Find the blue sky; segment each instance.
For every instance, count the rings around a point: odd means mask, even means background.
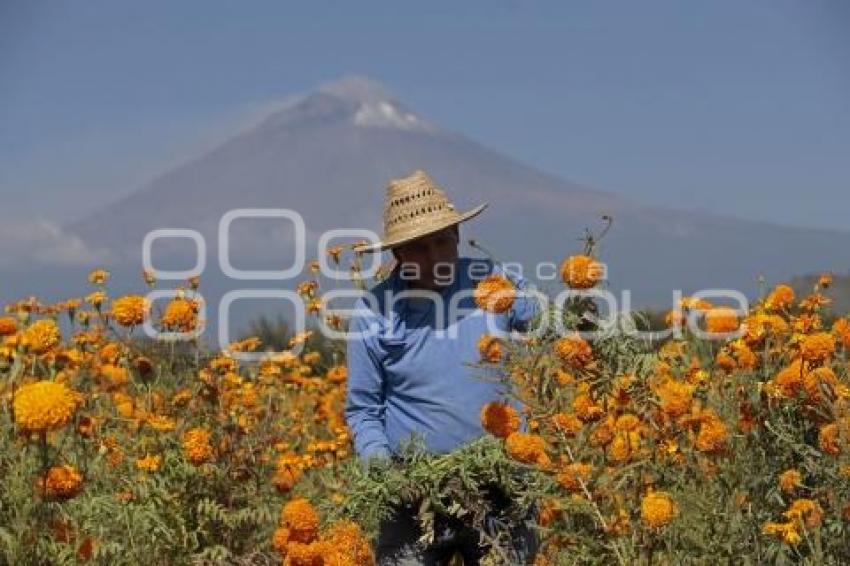
[[[44,217],[60,224],[75,219],[89,208],[138,188],[152,175],[211,144],[283,98],[349,73],[365,74],[385,84],[402,101],[430,120],[564,178],[657,204],[701,209],[788,224],[846,229],[850,202],[850,2],[839,0],[716,0],[711,2],[640,0],[533,3],[492,1],[411,3],[393,2],[326,3],[170,1],[9,2],[0,6],[0,219]]]

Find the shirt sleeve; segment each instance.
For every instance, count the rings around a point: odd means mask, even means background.
[[[389,442],[386,435],[384,421],[385,402],[384,391],[384,372],[376,355],[377,333],[376,316],[361,297],[355,304],[356,313],[350,318],[349,332],[355,335],[348,338],[347,345],[348,382],[345,410],[346,421],[352,433],[356,454],[366,461],[374,457],[388,458],[390,454]]]

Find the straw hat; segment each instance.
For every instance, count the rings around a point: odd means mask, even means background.
[[[387,186],[383,213],[384,233],[380,241],[370,245],[355,246],[354,250],[360,252],[375,252],[394,247],[472,218],[484,210],[489,203],[484,203],[463,213],[458,213],[443,191],[424,170],[416,170],[408,176],[390,180]]]

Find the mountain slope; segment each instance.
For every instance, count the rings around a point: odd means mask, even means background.
[[[491,206],[482,216],[462,226],[462,237],[476,236],[503,261],[522,261],[533,280],[536,261],[559,262],[566,254],[576,252],[585,227],[599,228],[601,214],[613,216],[614,226],[601,244],[602,259],[608,262],[613,289],[632,289],[636,303],[667,304],[673,288],[688,292],[707,287],[728,287],[752,292],[757,274],[764,274],[769,281],[788,277],[793,273],[842,268],[850,262],[850,234],[784,227],[707,214],[646,207],[619,196],[588,189],[543,173],[429,122],[391,97],[381,85],[357,76],[324,86],[211,151],[153,180],[146,188],[67,228],[87,242],[110,246],[114,253],[137,267],[141,265],[141,241],[152,228],[189,228],[201,231],[213,253],[220,216],[233,208],[290,208],[304,215],[310,241],[306,257],[315,257],[315,238],[328,228],[368,228],[379,232],[385,181],[422,167],[430,173],[462,210],[487,200]],[[289,231],[270,221],[244,221],[234,224],[233,256],[238,267],[271,269],[283,264],[290,253]]]

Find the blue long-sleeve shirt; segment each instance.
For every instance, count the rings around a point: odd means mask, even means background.
[[[428,450],[437,453],[445,453],[483,434],[480,413],[483,404],[504,397],[503,386],[493,380],[480,379],[484,369],[467,365],[480,363],[478,340],[483,334],[525,329],[540,307],[532,297],[517,296],[510,310],[502,314],[485,313],[476,307],[472,293],[479,280],[492,273],[503,273],[521,290],[527,289],[527,282],[519,274],[507,273],[488,259],[460,257],[456,263],[454,281],[437,292],[442,296],[443,325],[439,323],[438,308],[433,300],[403,296],[410,288],[400,276],[398,267],[385,279],[370,290],[374,301],[371,308],[363,296],[357,299],[349,327],[350,337],[347,344],[348,384],[345,415],[354,440],[355,450],[360,458],[387,457],[413,434],[421,436]],[[458,316],[450,317],[452,295],[458,303]]]

